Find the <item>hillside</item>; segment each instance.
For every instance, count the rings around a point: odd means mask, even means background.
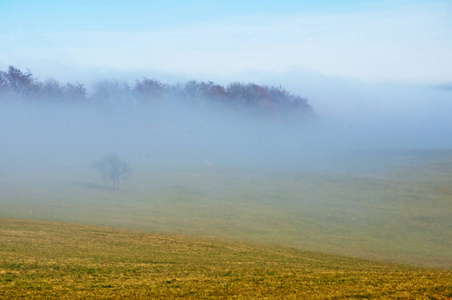
[[[182,297],[195,299],[204,298],[230,298],[234,297],[295,299],[382,298],[414,299],[419,298],[442,299],[452,296],[452,271],[424,269],[395,264],[329,255],[283,247],[211,238],[191,237],[179,235],[163,235],[68,223],[0,219],[0,299],[34,298],[167,298]]]
[[[451,174],[449,166],[452,159],[451,151],[427,151],[423,160],[418,153],[413,159],[406,153],[399,155],[353,155],[349,159],[359,164],[328,171],[312,171],[264,169],[243,169],[214,166],[208,169],[193,166],[165,168],[143,163],[134,165],[133,177],[123,182],[119,191],[110,190],[101,185],[95,173],[83,164],[56,166],[51,165],[35,166],[22,165],[20,160],[10,160],[3,164],[0,183],[1,196],[0,217],[7,218],[81,223],[158,233],[205,236],[279,245],[333,254],[443,269],[452,269],[451,242]]]

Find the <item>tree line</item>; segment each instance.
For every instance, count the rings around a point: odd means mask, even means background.
[[[194,104],[204,101],[214,104],[241,107],[256,108],[264,110],[293,110],[308,112],[312,110],[306,99],[288,92],[281,86],[277,87],[250,83],[243,83],[235,82],[224,87],[211,81],[205,82],[199,82],[194,80],[183,83],[169,84],[162,83],[158,80],[145,78],[138,80],[131,87],[126,81],[110,80],[98,81],[93,87],[92,91],[89,95],[84,85],[80,83],[69,83],[63,84],[53,78],[48,78],[43,81],[37,80],[29,70],[23,71],[10,65],[6,71],[0,71],[0,99],[23,99],[32,101],[91,102],[102,101],[106,102],[127,101],[153,102],[176,101],[181,101],[187,104]]]

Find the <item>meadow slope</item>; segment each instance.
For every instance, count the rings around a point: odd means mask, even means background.
[[[403,265],[321,254],[292,248],[229,240],[176,235],[165,235],[115,229],[88,225],[57,222],[29,221],[10,219],[0,219],[0,299],[38,298],[54,299],[67,298],[113,299],[118,298],[157,298],[162,299],[181,297],[191,299],[216,298],[238,298],[321,299],[358,298],[441,299],[452,297],[452,271],[424,269]]]
[[[452,270],[452,188],[452,151],[432,151],[367,152],[349,154],[344,158],[339,157],[330,169],[231,167],[213,164],[207,168],[201,161],[199,165],[163,166],[145,162],[142,158],[130,162],[134,175],[121,183],[121,190],[117,191],[104,186],[88,164],[51,164],[45,160],[42,165],[27,165],[27,161],[11,159],[4,163],[0,171],[2,196],[0,200],[0,217],[82,223],[150,232],[214,237],[273,244],[326,253]]]

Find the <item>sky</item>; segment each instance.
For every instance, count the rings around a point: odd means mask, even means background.
[[[356,1],[352,0],[338,1],[209,1],[205,0],[187,1],[104,1],[0,0],[0,70],[10,65],[30,69],[40,78],[52,76],[66,80],[79,79],[87,74],[136,74],[140,77],[149,74],[172,74],[194,78],[231,79],[247,73],[261,73],[277,74],[295,72],[318,74],[322,76],[348,78],[365,82],[391,82],[415,84],[448,84],[452,79],[452,1]]]

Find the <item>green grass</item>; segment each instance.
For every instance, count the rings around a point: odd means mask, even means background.
[[[253,168],[243,169],[215,166],[207,170],[196,166],[180,168],[158,168],[149,164],[132,164],[134,176],[123,183],[120,192],[104,189],[97,185],[97,179],[86,165],[56,167],[43,163],[42,167],[3,168],[0,183],[0,217],[73,222],[152,232],[215,237],[279,245],[346,256],[410,264],[416,266],[452,269],[452,151],[409,151],[356,154],[348,158],[357,164],[348,164],[334,171],[319,171]]]
[[[0,219],[0,299],[39,298],[53,299],[69,298],[102,299],[139,298],[143,299],[156,298],[166,299],[179,297],[195,299],[212,298],[240,298],[319,299],[388,299],[445,299],[452,296],[452,271],[425,269],[403,265],[323,254],[286,247],[214,238],[148,233],[70,223]]]

